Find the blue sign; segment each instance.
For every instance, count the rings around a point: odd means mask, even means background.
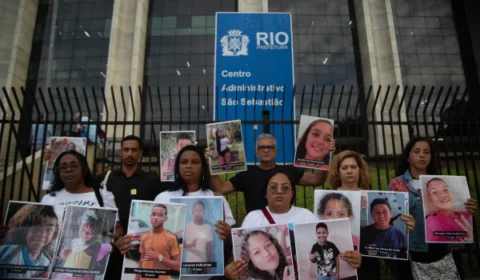
[[[295,117],[295,111],[293,91],[294,79],[291,13],[216,13],[215,67],[214,120],[219,121],[234,120],[238,119],[242,120],[243,137],[248,164],[256,162],[255,153],[255,141],[257,136],[263,133],[262,119],[265,114],[269,114],[269,119],[279,123],[270,125],[270,133],[274,135],[277,140],[278,151],[277,162],[293,162],[295,147],[295,130],[293,124],[281,124],[280,121],[293,121]]]

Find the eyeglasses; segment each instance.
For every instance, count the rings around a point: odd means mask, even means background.
[[[58,168],[60,172],[65,172],[69,169],[73,170],[77,170],[80,166],[77,164],[73,164],[69,165],[60,165]]]
[[[258,145],[257,150],[261,151],[262,150],[269,151],[274,150],[277,148],[274,146],[259,146]]]
[[[268,186],[267,188],[270,193],[274,194],[278,192],[280,189],[280,192],[284,194],[288,192],[293,188],[289,186],[281,186],[280,188],[277,186]]]

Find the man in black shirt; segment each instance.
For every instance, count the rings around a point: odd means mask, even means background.
[[[257,137],[256,146],[256,155],[260,160],[259,165],[253,166],[248,166],[247,171],[237,173],[234,177],[224,182],[217,176],[212,176],[211,183],[212,189],[225,195],[236,191],[240,191],[244,193],[247,214],[254,210],[263,209],[267,204],[264,194],[262,190],[266,182],[265,181],[271,173],[278,170],[282,170],[292,175],[294,179],[294,185],[303,185],[314,186],[321,185],[325,182],[327,175],[327,171],[323,171],[317,170],[313,173],[304,173],[305,169],[299,168],[289,165],[282,166],[274,164],[277,153],[276,139],[271,134],[262,134]],[[335,148],[335,143],[333,139],[330,148],[332,152]]]

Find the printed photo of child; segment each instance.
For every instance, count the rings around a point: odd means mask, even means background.
[[[473,243],[473,226],[472,215],[466,211],[464,203],[470,198],[470,194],[466,177],[462,176],[420,176],[420,181],[422,185],[422,191],[424,207],[426,240],[427,243]]]
[[[164,204],[144,201],[134,200],[132,204],[130,220],[127,234],[134,238],[133,246],[125,257],[124,262],[122,279],[136,280],[145,279],[158,279],[167,280],[179,278],[182,258],[182,250],[183,234],[185,223],[185,205],[177,204]]]
[[[49,279],[52,266],[53,253],[57,243],[59,230],[58,225],[58,219],[52,206],[33,203],[14,201],[10,201],[8,207],[5,226],[9,229],[5,237],[1,239],[0,254],[0,275],[1,279]]]
[[[117,212],[115,209],[101,208],[90,208],[75,206],[67,206],[65,209],[65,219],[61,229],[60,241],[55,260],[55,264],[53,270],[52,279],[64,279],[101,280],[103,278],[109,258],[109,254],[111,249],[109,232],[113,232]]]
[[[175,159],[178,152],[184,147],[188,145],[195,145],[195,131],[161,131],[160,134],[160,167],[161,181],[174,181],[174,169]]]

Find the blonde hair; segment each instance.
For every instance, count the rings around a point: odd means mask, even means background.
[[[342,152],[335,156],[331,165],[329,169],[328,175],[328,179],[333,189],[336,189],[342,186],[339,174],[339,169],[341,164],[345,159],[350,158],[354,158],[358,165],[360,169],[358,184],[359,188],[368,190],[371,182],[369,169],[368,165],[364,159],[362,158],[360,154],[354,151],[347,150]]]

